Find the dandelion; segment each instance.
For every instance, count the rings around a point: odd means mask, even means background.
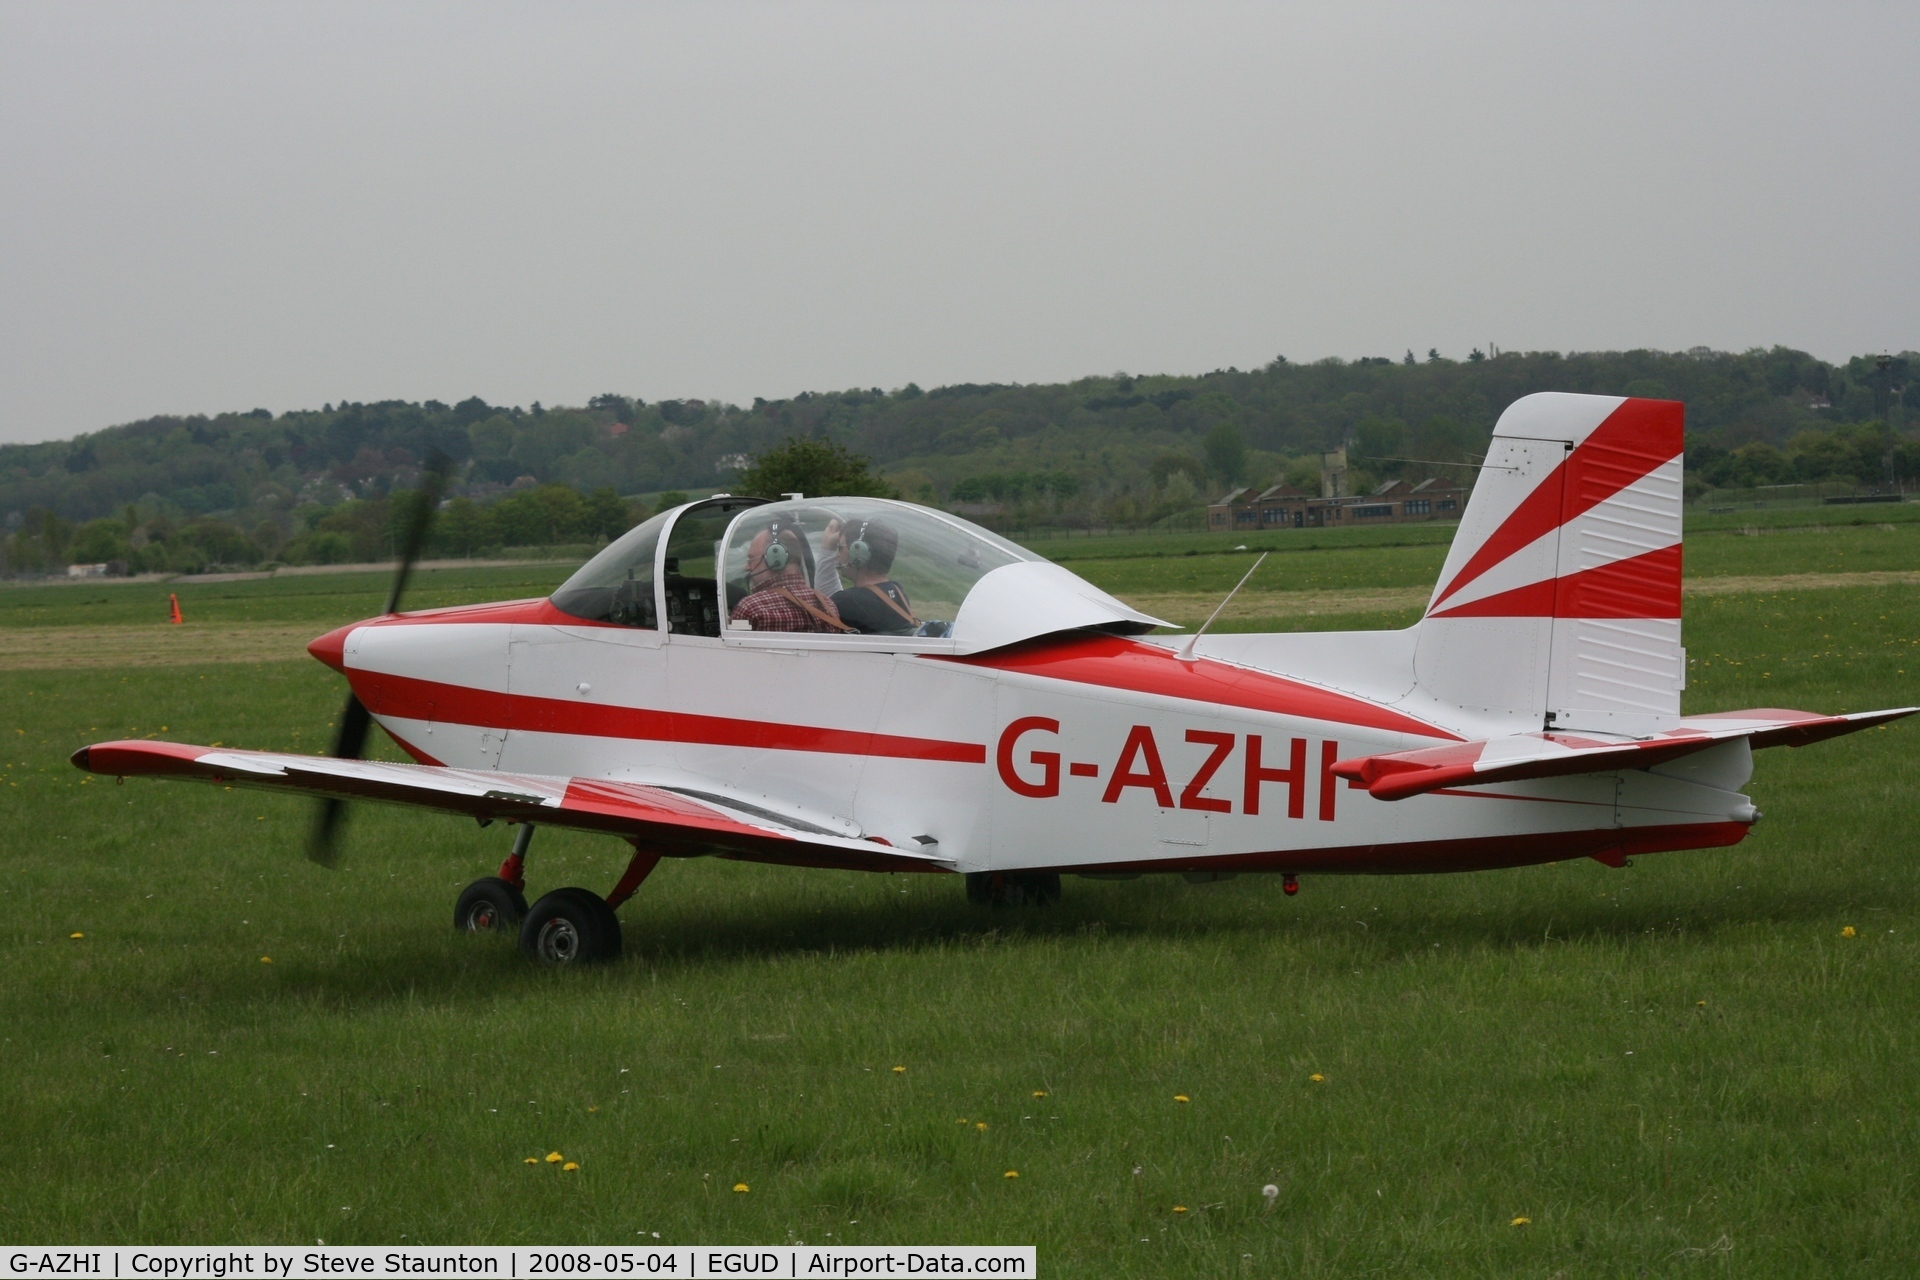
[[[989,1126],[986,1122],[976,1122],[974,1128],[980,1132],[984,1132],[988,1130]]]
[[[589,1113],[596,1113],[601,1109],[597,1106],[589,1106],[587,1109]]]
[[[1697,1007],[1703,1008],[1707,1006],[1707,1001],[1703,1000],[1696,1001]]]
[[[558,1163],[562,1161],[564,1157],[559,1151],[551,1151],[546,1155],[545,1160],[548,1163]]]
[[[1266,1206],[1269,1210],[1276,1204],[1280,1191],[1279,1187],[1275,1184],[1270,1183],[1261,1188],[1261,1194],[1266,1202]]]
[[[1018,1179],[1020,1175],[1017,1170],[1010,1169],[1003,1174],[1003,1178],[1008,1179]]]
[[[735,1193],[739,1193],[744,1194],[750,1191],[749,1185],[743,1182],[735,1183],[732,1189]]]
[[[260,959],[260,963],[269,965],[273,963],[271,957],[267,956],[262,956]]]
[[[1190,1102],[1190,1098],[1186,1095],[1182,1094],[1176,1094],[1173,1099],[1178,1103],[1185,1104]]]
[[[1047,1092],[1043,1090],[1034,1090],[1031,1096],[1034,1098],[1043,1098],[1048,1096]]]
[[[891,1069],[894,1074],[902,1074],[906,1072],[907,1068],[903,1065],[896,1065]]]
[[[1852,938],[1858,935],[1854,926],[1848,925],[1841,930],[1841,936],[1844,938]]]
[[[538,1157],[526,1157],[523,1162],[528,1165],[537,1165],[541,1162]]]
[[[1310,1082],[1315,1083],[1324,1083],[1325,1079],[1324,1075],[1317,1073],[1312,1073],[1309,1078]]]
[[[962,1117],[957,1120],[957,1123],[963,1126],[970,1122],[966,1118]]]
[[[1172,1209],[1173,1213],[1178,1214],[1184,1214],[1188,1212],[1187,1206],[1182,1205],[1175,1205]]]
[[[568,1161],[562,1165],[562,1170],[568,1172],[577,1171],[580,1167],[579,1163],[572,1161]]]
[[[1531,1225],[1531,1218],[1524,1216],[1516,1216],[1511,1221],[1510,1225],[1517,1228]]]
[[[84,932],[77,932],[70,933],[70,939],[75,940],[79,940],[85,937]]]

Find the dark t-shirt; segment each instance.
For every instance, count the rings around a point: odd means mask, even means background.
[[[843,621],[865,634],[909,635],[916,630],[915,624],[887,604],[868,586],[848,588],[835,593],[832,600]],[[903,590],[890,579],[874,585],[906,613],[911,615],[911,607]]]

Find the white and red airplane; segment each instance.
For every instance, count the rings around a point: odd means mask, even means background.
[[[961,519],[913,505],[865,498],[705,499],[657,515],[610,544],[548,599],[396,613],[406,559],[386,614],[330,632],[308,647],[352,686],[334,758],[138,740],[83,747],[73,762],[94,774],[175,777],[324,796],[315,854],[326,861],[341,800],[383,800],[520,825],[511,856],[457,902],[458,928],[515,930],[530,954],[554,964],[606,959],[621,949],[617,909],[662,858],[710,855],[807,867],[965,874],[972,898],[1000,903],[1057,896],[1060,875],[1281,873],[1291,894],[1297,874],[1470,871],[1590,856],[1615,867],[1634,854],[1735,844],[1760,815],[1746,794],[1753,748],[1808,743],[1905,716],[1917,708],[1835,715],[1773,709],[1681,716],[1687,657],[1681,645],[1682,406],[1675,402],[1550,393],[1526,396],[1505,411],[1423,619],[1401,631],[1147,636],[1161,624],[1061,568]],[[536,824],[618,834],[634,851],[611,894],[557,888],[528,908],[522,893],[527,846]],[[357,758],[370,715],[417,763],[374,763]]]

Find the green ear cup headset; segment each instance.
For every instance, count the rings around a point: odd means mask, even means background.
[[[848,547],[849,562],[856,567],[864,567],[872,560],[872,549],[865,536],[871,520],[863,520],[855,537]]]
[[[770,527],[771,540],[762,555],[763,563],[767,569],[776,573],[784,569],[790,561],[790,553],[781,540],[782,526],[776,521]]]

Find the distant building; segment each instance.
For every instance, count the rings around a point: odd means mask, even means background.
[[[109,575],[109,566],[106,562],[92,564],[68,564],[65,576],[72,579],[104,577]]]
[[[1213,532],[1242,534],[1284,528],[1323,528],[1458,519],[1464,507],[1469,490],[1451,482],[1431,479],[1416,484],[1403,480],[1386,481],[1367,495],[1344,495],[1336,491],[1344,486],[1346,470],[1343,465],[1323,469],[1323,496],[1313,496],[1282,482],[1255,495],[1249,487],[1234,490],[1208,507],[1208,529]],[[1340,463],[1344,464],[1344,450],[1336,451]]]

